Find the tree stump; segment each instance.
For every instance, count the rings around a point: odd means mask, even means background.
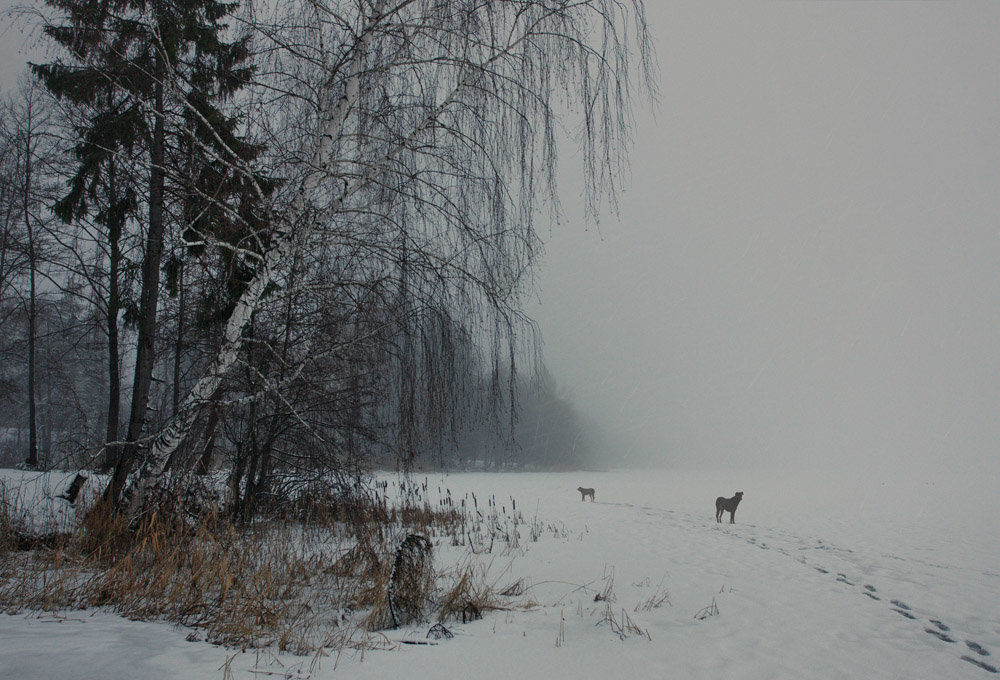
[[[432,567],[432,546],[427,537],[411,534],[406,537],[397,550],[388,586],[388,600],[391,620],[393,628],[421,621],[423,617],[423,607],[431,588],[433,578]]]
[[[85,482],[87,481],[88,477],[81,472],[78,472],[67,490],[57,496],[66,500],[72,505],[74,504]]]

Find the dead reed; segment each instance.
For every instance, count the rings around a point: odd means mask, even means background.
[[[358,494],[349,498],[320,498],[295,505],[287,515],[251,525],[236,525],[214,512],[202,515],[196,524],[153,512],[136,524],[112,515],[80,514],[68,530],[46,534],[33,544],[9,538],[30,535],[31,522],[19,511],[19,499],[6,488],[0,490],[0,611],[106,608],[133,619],[174,621],[194,629],[189,637],[242,649],[266,647],[303,654],[326,648],[385,646],[386,638],[377,632],[398,623],[416,624],[428,619],[468,621],[501,604],[502,597],[473,562],[440,572],[432,570],[432,559],[401,560],[401,545],[413,535],[431,545],[468,545],[474,553],[517,546],[519,520],[490,504],[487,512],[448,503],[430,504],[421,493],[407,492],[390,502],[385,493]],[[400,577],[402,568],[419,570]]]

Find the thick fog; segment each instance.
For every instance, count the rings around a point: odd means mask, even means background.
[[[662,96],[656,115],[639,112],[630,186],[618,214],[585,231],[577,210],[550,235],[535,315],[544,331],[548,366],[579,407],[598,417],[617,446],[608,452],[610,463],[629,453],[668,465],[707,463],[745,465],[826,462],[856,467],[886,462],[974,469],[994,460],[1000,443],[1000,34],[1000,4],[987,2],[671,3],[646,3],[658,47]],[[566,206],[573,204],[573,159],[564,158]]]
[[[1000,2],[667,2],[646,2],[657,45],[662,99],[654,115],[639,101],[630,179],[618,215],[606,214],[598,226],[585,226],[575,193],[579,190],[572,154],[562,154],[565,219],[546,233],[546,254],[530,313],[542,325],[547,366],[577,406],[603,425],[610,441],[609,464],[639,459],[660,464],[764,465],[797,461],[868,465],[875,461],[942,464],[971,471],[994,461],[1000,438],[1000,44]],[[0,59],[6,88],[25,59],[24,37],[4,19]]]

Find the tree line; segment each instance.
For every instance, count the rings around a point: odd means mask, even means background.
[[[536,226],[558,215],[557,150],[568,142],[578,147],[589,211],[615,196],[629,136],[630,75],[651,82],[649,44],[641,1],[311,0],[285,3],[231,3],[212,0],[47,0],[41,28],[61,56],[35,65],[2,100],[0,142],[0,448],[18,447],[28,467],[58,461],[110,472],[104,499],[110,509],[142,508],[180,495],[197,475],[222,469],[228,481],[227,509],[236,518],[250,518],[293,485],[370,466],[570,467],[588,463],[599,437],[558,390],[539,359],[537,330],[522,308],[541,249]]]

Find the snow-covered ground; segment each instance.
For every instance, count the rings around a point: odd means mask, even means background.
[[[462,474],[427,477],[432,500],[439,485],[458,499],[473,491],[481,503],[491,495],[504,506],[513,498],[526,520],[518,549],[484,556],[491,578],[502,588],[521,579],[531,608],[492,612],[472,624],[448,623],[454,639],[426,640],[427,626],[386,633],[391,650],[345,652],[338,657],[302,657],[226,649],[184,640],[189,631],[168,624],[131,622],[106,613],[68,612],[60,616],[0,616],[0,677],[20,678],[282,678],[568,678],[666,677],[675,678],[986,678],[1000,663],[1000,535],[992,512],[996,475],[914,470],[781,470],[745,472],[737,470],[530,474]],[[715,523],[714,499],[745,491],[734,525]],[[457,549],[441,544],[435,554],[441,569],[460,557]],[[596,502],[581,502],[577,486],[596,487]],[[531,524],[543,530],[537,542],[530,539]]]

